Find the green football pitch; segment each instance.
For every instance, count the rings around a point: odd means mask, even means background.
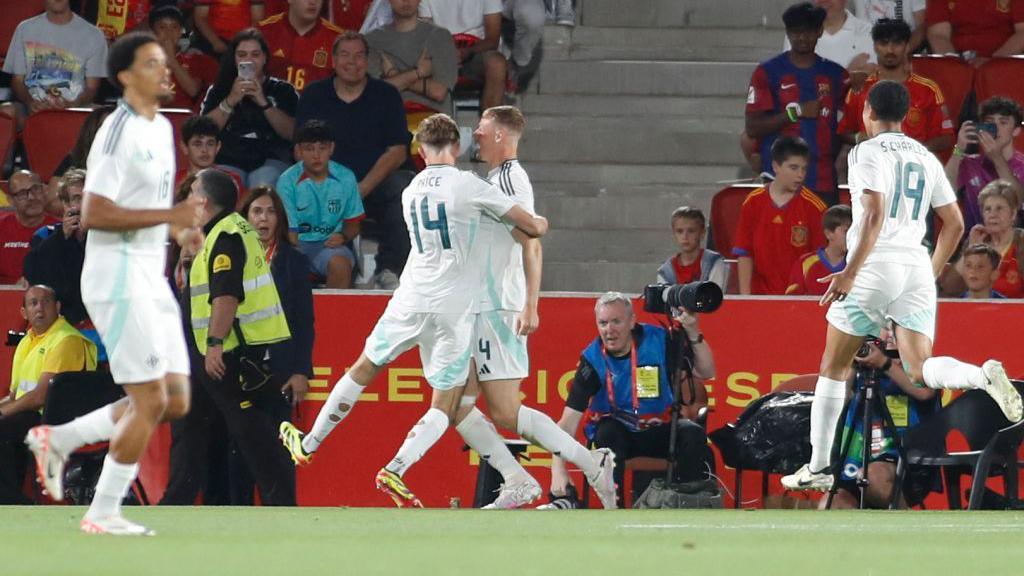
[[[1024,574],[1024,513],[994,512],[926,512],[700,511],[516,511],[356,509],[332,508],[127,508],[126,515],[155,529],[158,535],[150,538],[118,538],[78,534],[77,526],[83,508],[51,506],[47,507],[0,507],[0,573],[7,575],[193,575],[356,575],[373,574],[574,575],[607,574],[634,576],[654,574],[907,575]]]

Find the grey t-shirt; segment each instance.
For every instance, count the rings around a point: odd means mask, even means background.
[[[404,72],[415,68],[420,56],[425,50],[432,60],[432,70],[431,79],[447,87],[449,92],[444,101],[440,103],[406,90],[401,92],[403,99],[441,110],[447,113],[451,108],[451,90],[454,86],[457,78],[458,58],[451,35],[447,30],[426,22],[420,22],[412,32],[397,32],[392,25],[376,29],[366,36],[370,48],[369,73],[372,77],[382,79],[382,58],[386,56],[398,72]]]
[[[14,32],[3,67],[3,71],[15,75],[23,76],[29,92],[34,100],[43,100],[49,97],[59,97],[71,102],[79,97],[84,88],[85,78],[104,78],[106,74],[107,43],[101,31],[77,15],[73,15],[71,23],[60,25],[50,22],[44,13],[21,22]]]

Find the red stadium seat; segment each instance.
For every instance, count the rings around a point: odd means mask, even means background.
[[[715,250],[727,257],[731,257],[732,245],[739,219],[742,205],[747,195],[761,185],[745,184],[730,186],[721,190],[713,197],[711,209],[711,235]]]
[[[187,119],[195,115],[194,111],[182,109],[161,109],[160,113],[164,115],[172,124],[174,131],[174,147],[176,154],[176,167],[180,169],[187,166],[187,160],[179,143],[181,139],[181,127]]]
[[[911,59],[914,73],[932,80],[938,84],[942,91],[950,117],[956,127],[960,126],[958,120],[965,102],[973,88],[975,69],[957,57],[928,55],[916,55]]]
[[[0,0],[0,60],[6,57],[8,49],[16,27],[20,22],[43,12],[43,2],[30,0]]]
[[[11,150],[16,139],[16,126],[13,118],[5,114],[0,114],[0,163],[5,162]]]
[[[974,81],[974,88],[977,102],[980,103],[993,96],[1005,96],[1011,98],[1019,104],[1024,105],[1024,84],[1020,81],[1024,76],[1024,57],[1020,56],[994,58],[985,63],[977,70]],[[1024,129],[1015,140],[1015,147],[1019,150],[1024,149]]]
[[[73,148],[83,124],[91,110],[82,108],[74,108],[63,110],[46,110],[33,114],[26,119],[22,135],[22,139],[30,168],[41,177],[44,182],[49,181],[57,167]]]

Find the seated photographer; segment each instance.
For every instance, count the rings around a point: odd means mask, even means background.
[[[599,334],[583,352],[558,426],[574,436],[585,412],[588,416],[585,431],[587,438],[598,447],[608,447],[614,451],[616,462],[614,478],[618,486],[622,487],[626,460],[639,456],[665,458],[669,456],[671,411],[674,399],[669,370],[670,356],[675,356],[677,366],[692,366],[692,377],[681,374],[682,401],[675,458],[675,483],[693,483],[695,491],[702,489],[707,478],[705,459],[707,439],[704,430],[695,421],[701,408],[707,405],[707,396],[703,381],[714,377],[715,367],[712,353],[700,330],[696,315],[683,311],[678,314],[679,324],[673,331],[682,345],[676,350],[670,349],[673,334],[659,326],[637,322],[630,299],[619,292],[607,292],[598,299],[595,308],[596,323]],[[547,507],[557,508],[574,507],[574,493],[563,460],[554,456],[552,463],[551,503]]]
[[[893,420],[896,434],[902,435],[905,429],[917,424],[940,407],[939,396],[934,389],[916,386],[905,371],[896,353],[895,336],[889,329],[882,329],[879,340],[865,342],[854,361],[855,368],[851,383],[855,390],[870,375],[870,371],[877,371],[879,390]],[[890,431],[883,426],[882,414],[872,414],[871,459],[868,472],[869,482],[866,497],[867,505],[872,508],[888,508],[895,480],[898,454]],[[855,395],[847,408],[842,438],[852,434],[848,456],[842,466],[838,490],[832,504],[833,509],[859,508],[859,489],[856,483],[856,477],[862,466],[862,423],[857,412],[858,403]],[[940,478],[930,471],[911,468],[908,472],[902,492],[900,508],[919,504],[929,492],[940,487],[935,484]],[[878,347],[885,341],[886,352]],[[824,507],[824,497],[819,503]]]
[[[28,504],[28,500],[21,492],[28,452],[24,445],[24,438],[29,429],[39,424],[50,381],[56,373],[96,369],[97,350],[95,345],[72,326],[60,315],[61,306],[53,289],[43,285],[33,285],[24,292],[21,314],[29,324],[29,329],[19,343],[14,353],[9,396],[0,399],[0,504]]]

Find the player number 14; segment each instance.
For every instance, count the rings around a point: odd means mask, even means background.
[[[921,164],[914,162],[897,162],[895,169],[895,187],[889,217],[896,218],[901,204],[900,199],[903,195],[913,200],[913,207],[911,213],[911,220],[919,220],[925,184],[924,177],[924,169]]]
[[[419,204],[419,210],[417,210],[417,203],[415,199],[410,203],[409,210],[415,239],[418,252],[422,255],[423,251],[420,228],[422,219],[422,228],[428,231],[436,230],[440,235],[441,244],[443,249],[451,249],[451,243],[444,201],[436,204],[437,219],[431,219],[427,200],[424,196]]]

